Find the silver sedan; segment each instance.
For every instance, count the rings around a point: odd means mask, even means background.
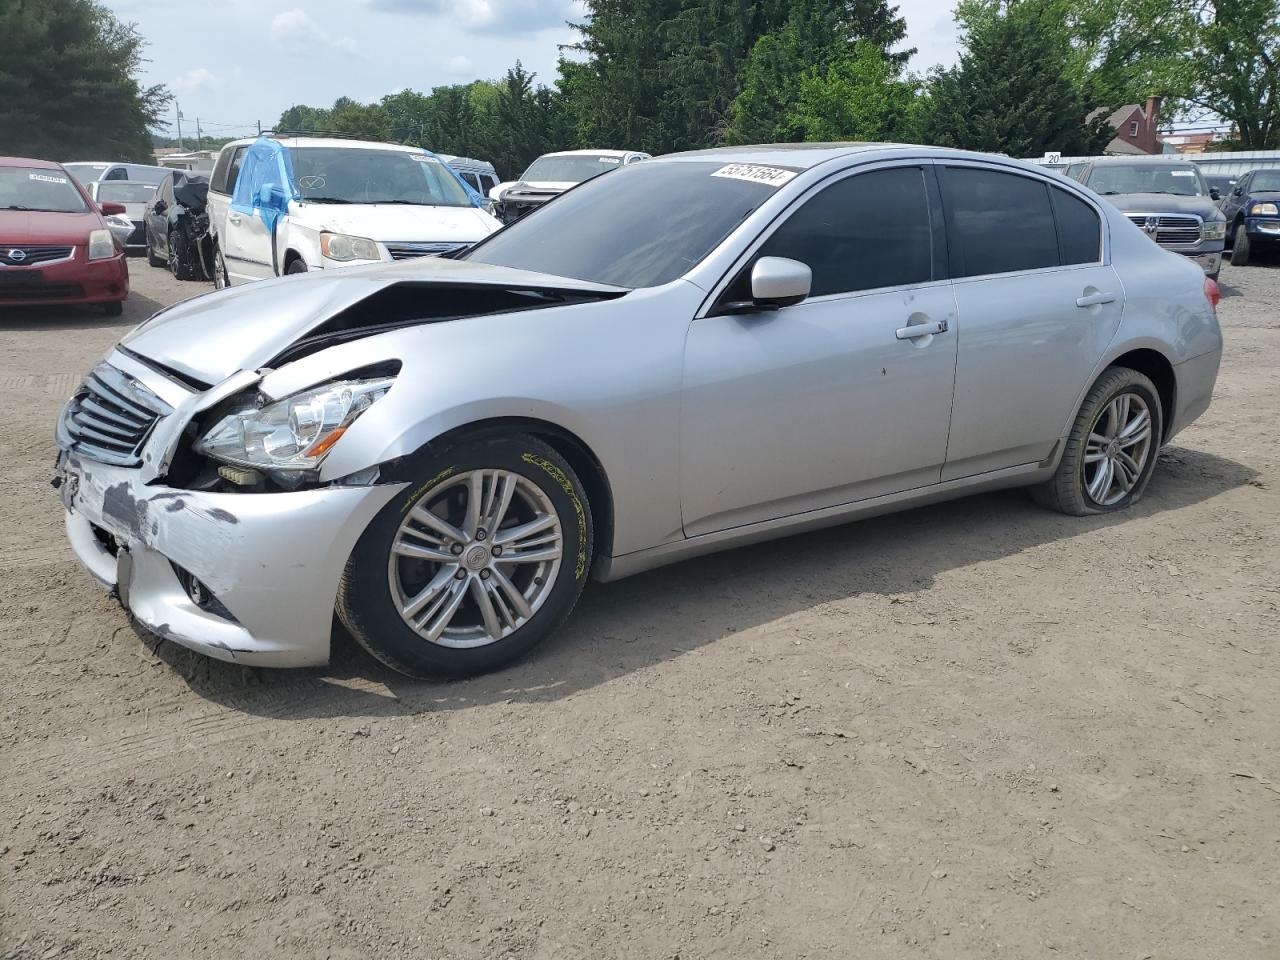
[[[60,486],[69,540],[86,567],[151,631],[214,657],[252,665],[299,666],[326,662],[334,611],[360,643],[389,666],[413,675],[458,675],[495,668],[529,649],[565,621],[590,575],[607,581],[692,555],[999,487],[1027,486],[1041,503],[1076,516],[1123,510],[1143,495],[1163,444],[1208,408],[1222,352],[1214,285],[1194,264],[1153,244],[1126,217],[1081,185],[1011,159],[927,148],[868,144],[749,147],[666,156],[584,183],[458,257],[292,277],[206,295],[163,311],[128,334],[86,378],[57,423]]]

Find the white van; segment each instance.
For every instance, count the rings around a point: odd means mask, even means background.
[[[139,181],[157,186],[173,175],[173,170],[167,167],[133,163],[84,161],[64,163],[63,167],[85,188],[94,181]]]
[[[468,247],[502,226],[480,206],[484,200],[466,187],[456,172],[426,150],[402,145],[341,139],[267,136],[230,142],[222,149],[210,179],[208,202],[211,231],[214,237],[215,282],[219,286],[317,270],[449,253]]]

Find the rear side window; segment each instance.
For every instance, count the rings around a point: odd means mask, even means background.
[[[954,276],[965,277],[1044,268],[1059,265],[1057,234],[1046,183],[1033,178],[978,168],[947,167],[941,170],[950,249],[954,252]]]
[[[924,169],[917,167],[903,167],[858,174],[831,185],[806,202],[781,225],[764,244],[758,255],[790,258],[807,264],[813,272],[812,297],[923,282],[932,279],[932,235]]]
[[[1101,260],[1101,226],[1100,219],[1092,207],[1084,201],[1062,190],[1050,187],[1050,196],[1057,229],[1061,264],[1095,263]]]
[[[128,173],[126,169],[122,167],[114,167],[101,179],[110,181],[119,180],[128,180]]]
[[[237,147],[232,157],[227,177],[225,187],[225,192],[229,194],[233,193],[237,182],[244,156],[248,148],[248,145]]]

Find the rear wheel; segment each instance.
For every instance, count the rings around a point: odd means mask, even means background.
[[[414,473],[421,478],[389,503],[371,522],[351,555],[340,586],[337,607],[339,617],[362,646],[390,668],[412,676],[458,676],[495,669],[529,650],[561,626],[582,592],[592,555],[591,508],[570,465],[554,449],[526,434],[493,434],[440,447],[421,459]]]
[[[1248,266],[1251,254],[1251,246],[1245,225],[1242,223],[1237,226],[1235,231],[1231,256],[1231,262],[1233,266]]]
[[[168,234],[169,256],[169,268],[174,277],[179,280],[190,280],[195,278],[195,273],[190,238],[184,229],[171,229]]]
[[[1163,430],[1163,413],[1156,389],[1148,377],[1129,368],[1116,367],[1106,370],[1087,395],[1076,418],[1059,465],[1052,479],[1032,490],[1032,494],[1039,503],[1071,515],[1082,516],[1109,512],[1126,508],[1139,500],[1155,467]]]

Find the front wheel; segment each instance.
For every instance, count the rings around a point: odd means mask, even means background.
[[[1130,368],[1115,367],[1107,369],[1087,394],[1074,423],[1054,478],[1031,490],[1039,503],[1069,515],[1084,516],[1121,510],[1139,501],[1154,469],[1163,432],[1163,413],[1157,391],[1148,377]]]
[[[385,665],[410,676],[459,676],[491,670],[517,658],[556,630],[565,621],[583,590],[592,555],[592,519],[589,501],[570,465],[551,447],[531,436],[496,434],[443,446],[420,458],[408,489],[385,506],[362,535],[347,564],[339,590],[337,614],[358,642]]]
[[[224,289],[230,286],[229,276],[227,270],[224,257],[219,245],[215,239],[214,244],[214,281],[215,289]]]
[[[1231,265],[1236,266],[1247,266],[1250,260],[1251,252],[1251,247],[1245,224],[1239,224],[1235,232],[1231,256]]]

